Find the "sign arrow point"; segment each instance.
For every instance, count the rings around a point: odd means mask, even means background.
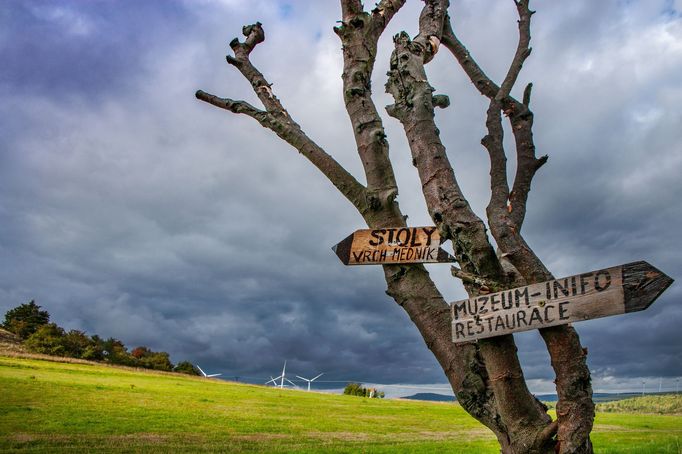
[[[674,281],[673,279],[644,260],[623,265],[623,285],[625,300],[625,312],[632,312],[644,310],[650,306]]]

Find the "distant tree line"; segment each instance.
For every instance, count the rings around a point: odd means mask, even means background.
[[[361,384],[352,382],[348,383],[344,389],[344,394],[364,397],[375,398],[385,398],[385,393],[375,388],[366,388]]]
[[[50,323],[50,314],[32,300],[6,312],[3,328],[13,333],[22,339],[25,347],[31,352],[57,356],[71,357],[120,365],[166,371],[173,371],[193,375],[200,375],[198,370],[190,362],[186,361],[173,365],[167,352],[156,352],[145,346],[139,346],[129,351],[122,341],[112,337],[104,339],[97,335],[88,336],[84,331],[76,330],[67,331],[55,323]]]

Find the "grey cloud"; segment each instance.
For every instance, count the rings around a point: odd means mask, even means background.
[[[443,374],[404,312],[387,297],[381,269],[369,267],[344,268],[329,248],[363,223],[355,211],[299,154],[248,118],[219,111],[192,98],[196,88],[257,103],[247,83],[223,61],[229,40],[240,34],[242,24],[263,21],[268,39],[252,55],[280,98],[306,131],[358,177],[361,171],[340,94],[341,45],[330,30],[341,14],[335,2],[222,1],[145,3],[143,12],[134,5],[59,3],[68,13],[49,22],[30,14],[31,8],[46,8],[47,3],[13,4],[1,18],[10,30],[25,29],[25,36],[15,44],[0,35],[0,53],[15,64],[1,79],[0,138],[0,312],[34,297],[63,325],[169,351],[175,361],[187,359],[233,376],[268,377],[287,359],[292,371],[310,374],[325,371],[328,378],[427,383],[443,382]],[[536,5],[534,48],[520,82],[533,80],[538,152],[551,157],[534,184],[525,228],[528,241],[558,276],[645,258],[676,278],[682,270],[676,250],[680,240],[679,119],[680,21],[661,14],[664,2],[651,6],[579,2],[569,5]],[[590,352],[589,363],[599,377],[680,376],[679,292],[675,286],[644,313],[587,322],[576,326]],[[428,67],[432,84],[454,102],[436,116],[460,182],[478,213],[483,215],[489,192],[487,156],[480,144],[486,105],[445,50]],[[496,78],[502,77],[515,47],[514,6],[467,1],[453,5],[454,24],[481,64]],[[400,125],[383,113],[401,190],[399,202],[413,224],[430,224]],[[373,84],[378,107],[392,102],[383,92],[392,35],[403,28],[415,34],[419,1],[399,13],[382,39]],[[527,376],[540,386],[553,378],[546,352],[537,332],[517,336]],[[443,265],[427,267],[449,301],[465,296]],[[66,27],[76,27],[52,42],[40,40],[45,28]],[[92,69],[86,74],[78,69],[85,61]]]

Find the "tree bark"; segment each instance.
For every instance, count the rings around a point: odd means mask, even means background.
[[[519,39],[516,51],[505,78],[500,86],[494,83],[477,64],[466,48],[456,37],[448,20],[444,24],[443,43],[452,53],[481,94],[491,99],[486,122],[488,133],[481,142],[489,153],[491,165],[491,198],[486,211],[492,233],[505,259],[510,262],[527,284],[554,279],[550,272],[527,244],[521,233],[532,180],[538,169],[547,162],[548,156],[536,157],[532,129],[534,116],[529,107],[531,95],[532,83],[525,88],[522,103],[509,94],[530,51],[530,23],[533,12],[529,8],[529,0],[519,0],[515,2],[519,18]],[[556,434],[560,453],[590,453],[592,449],[589,437],[594,419],[594,408],[589,369],[586,363],[587,350],[582,348],[576,331],[570,325],[539,329],[548,350],[555,373],[558,397],[557,410],[558,425]],[[509,118],[516,148],[517,166],[513,187],[510,192],[506,176],[506,156],[502,143],[503,135],[501,111]]]

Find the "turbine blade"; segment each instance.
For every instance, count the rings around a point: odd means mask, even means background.
[[[201,369],[199,365],[196,365],[196,366],[203,376],[206,377],[206,373]]]
[[[303,380],[307,381],[309,380],[305,378],[300,376],[296,375],[296,377]]]
[[[315,380],[321,376],[325,374],[323,373],[321,373],[309,381],[313,381]]]

